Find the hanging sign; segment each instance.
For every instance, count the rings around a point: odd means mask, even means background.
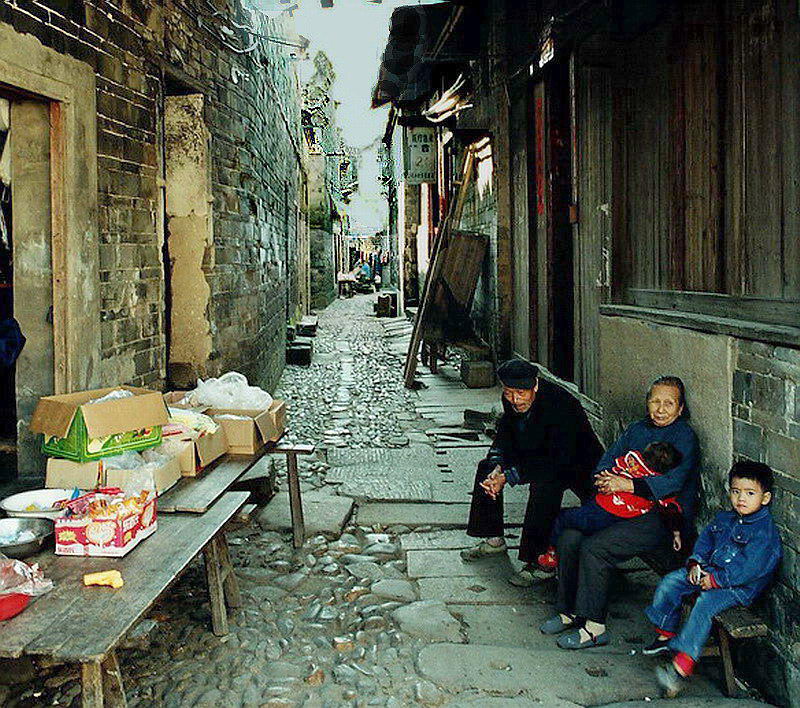
[[[437,179],[437,151],[435,129],[431,127],[406,127],[404,133],[404,181],[410,185],[418,185],[426,183],[435,183]]]

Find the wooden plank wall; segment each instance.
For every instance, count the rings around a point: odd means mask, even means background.
[[[658,28],[634,40],[624,51],[622,64],[617,71],[617,77],[625,79],[626,114],[625,129],[627,162],[625,166],[626,232],[632,246],[630,252],[631,262],[626,285],[630,287],[655,288],[669,281],[669,265],[671,261],[671,246],[675,241],[672,231],[670,198],[674,168],[674,157],[669,119],[672,109],[666,36],[662,28]]]
[[[615,117],[624,141],[621,177],[616,180],[624,191],[621,220],[615,213],[615,247],[629,256],[627,265],[615,256],[622,299],[626,288],[697,291],[791,299],[800,298],[800,62],[797,55],[800,44],[800,13],[794,0],[757,0],[745,3],[704,0],[685,4],[664,23],[627,44],[621,52],[615,81],[623,115]]]

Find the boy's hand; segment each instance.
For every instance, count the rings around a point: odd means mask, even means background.
[[[701,577],[699,582],[700,586],[703,591],[714,589],[713,581],[711,575],[707,573],[703,573]]]
[[[699,564],[694,564],[688,569],[687,576],[689,583],[695,585],[699,585],[703,576],[703,572]]]
[[[672,546],[674,551],[678,552],[681,550],[682,546],[681,536],[679,531],[673,531],[673,542]]]

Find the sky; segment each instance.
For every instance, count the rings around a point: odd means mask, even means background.
[[[311,60],[318,50],[324,51],[332,62],[335,70],[334,99],[340,102],[337,113],[337,121],[343,132],[345,143],[359,149],[370,145],[384,132],[388,113],[388,105],[374,110],[370,108],[372,91],[388,35],[391,13],[398,5],[427,4],[432,0],[384,0],[379,4],[361,0],[334,0],[334,8],[322,8],[318,0],[292,0],[300,5],[294,13],[296,31],[311,41],[308,54]],[[354,195],[350,208],[351,220],[354,225],[372,227],[376,230],[383,228],[386,215],[386,202],[380,198],[380,187],[377,180],[376,152],[374,148],[363,154],[359,176],[360,186],[359,193]],[[313,73],[313,63],[309,61],[300,62],[300,78],[306,81]]]
[[[299,33],[310,40],[309,58],[322,49],[334,64],[337,79],[334,86],[334,98],[341,102],[338,112],[338,124],[342,128],[346,142],[355,147],[366,146],[383,133],[388,113],[387,106],[374,110],[370,108],[372,88],[376,80],[382,53],[386,43],[392,10],[399,5],[417,4],[417,0],[384,0],[379,4],[361,0],[334,0],[334,8],[323,9],[318,0],[293,0],[301,5],[294,13],[296,28]],[[309,60],[301,65],[301,78],[307,79],[314,70]]]

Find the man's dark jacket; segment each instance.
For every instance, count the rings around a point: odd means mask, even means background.
[[[487,456],[488,461],[501,466],[509,484],[559,484],[566,488],[582,481],[586,484],[603,451],[584,411],[577,399],[560,386],[540,379],[536,397],[529,411],[519,415],[503,397],[504,412],[498,423],[496,436]]]

